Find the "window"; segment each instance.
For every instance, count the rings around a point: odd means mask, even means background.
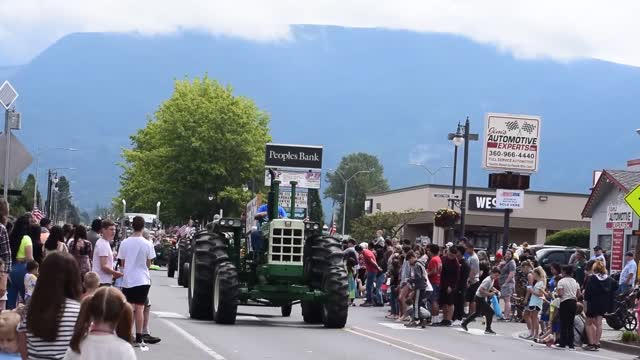
[[[625,252],[631,251],[631,252],[635,253],[637,247],[638,241],[638,237],[633,235],[628,235],[626,236],[625,247]]]
[[[612,235],[598,235],[598,245],[604,249],[605,250],[610,251],[611,249],[612,239]]]
[[[566,255],[564,251],[559,251],[555,252],[550,252],[548,256],[547,257],[547,263],[550,264],[556,263],[561,264],[566,264],[567,262]]]

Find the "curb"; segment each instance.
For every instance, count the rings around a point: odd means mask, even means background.
[[[631,355],[640,355],[640,346],[630,345],[619,342],[601,340],[601,345],[603,349],[611,350],[614,351]]]

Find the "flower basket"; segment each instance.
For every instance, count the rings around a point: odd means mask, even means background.
[[[454,210],[446,208],[437,211],[434,216],[434,220],[435,226],[442,228],[449,228],[456,224],[460,219],[460,214]]]

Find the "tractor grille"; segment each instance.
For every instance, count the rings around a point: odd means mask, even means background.
[[[302,265],[303,261],[304,234],[303,227],[304,225],[301,221],[302,227],[298,226],[297,222],[286,221],[291,226],[283,228],[278,226],[279,227],[272,227],[269,256],[269,263],[276,264],[289,264]]]

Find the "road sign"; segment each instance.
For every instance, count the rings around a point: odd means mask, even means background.
[[[11,182],[18,178],[21,173],[32,163],[32,156],[15,135],[11,134],[11,143],[9,167],[9,182]],[[4,176],[5,150],[4,146],[0,146],[0,170],[1,178]],[[0,144],[4,144],[6,140],[6,134],[0,134]]]
[[[501,209],[522,209],[524,206],[524,190],[496,189],[496,208]]]
[[[625,201],[638,216],[640,216],[640,185],[638,185],[630,192],[625,196]]]
[[[538,171],[541,118],[537,116],[498,114],[490,113],[486,115],[484,134],[483,168],[492,171],[501,171],[519,173],[534,173]]]
[[[462,197],[458,194],[444,193],[434,193],[433,196],[435,198],[449,199],[460,200],[461,198]]]
[[[0,87],[0,103],[5,109],[9,109],[9,108],[17,98],[19,96],[17,92],[9,82],[10,81],[5,81]]]

